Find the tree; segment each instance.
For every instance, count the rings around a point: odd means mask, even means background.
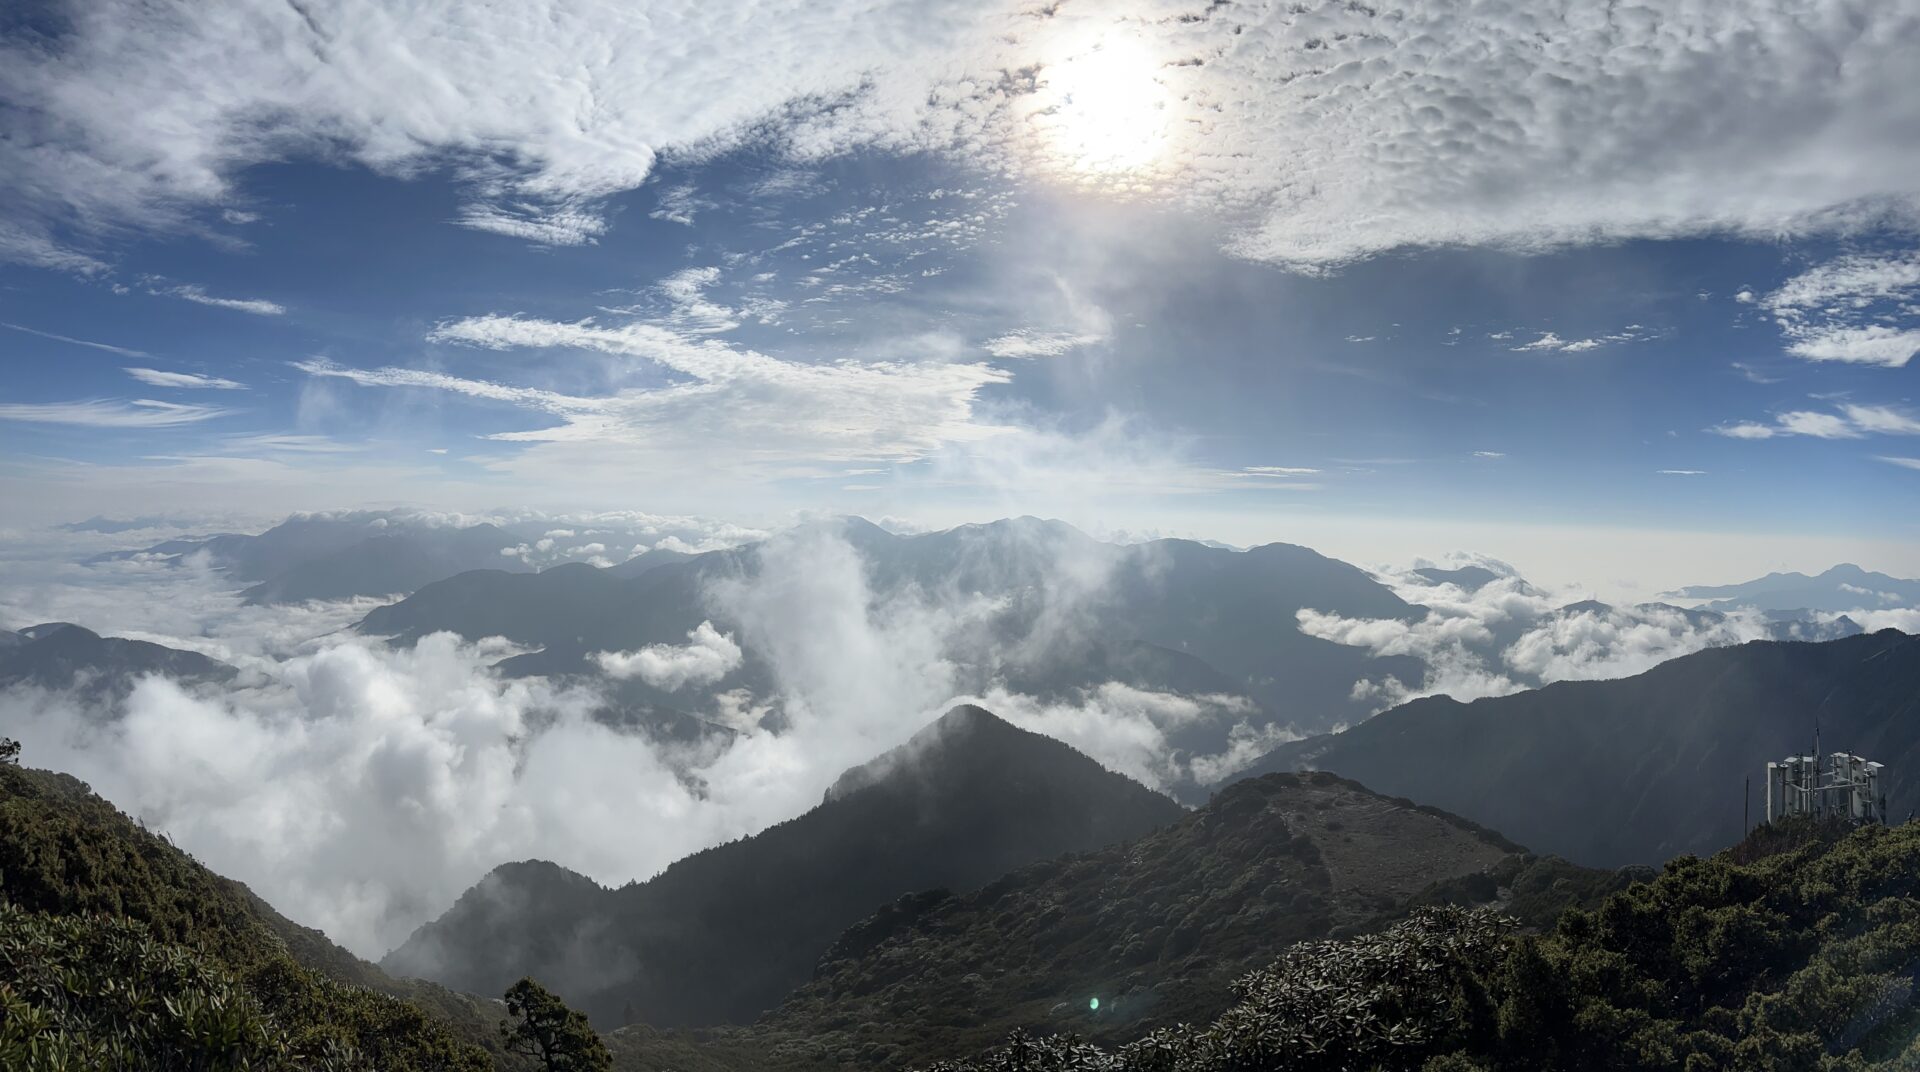
[[[570,1008],[563,1001],[530,978],[524,978],[509,989],[504,996],[510,1020],[501,1021],[499,1029],[505,1045],[510,1052],[539,1059],[545,1072],[610,1072],[612,1065],[610,1054],[584,1014]]]
[[[10,738],[0,736],[0,764],[9,764],[18,765],[21,747],[19,742]]]

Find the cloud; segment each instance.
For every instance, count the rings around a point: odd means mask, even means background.
[[[1836,413],[1813,411],[1792,411],[1778,415],[1773,424],[1748,421],[1727,423],[1707,429],[1715,434],[1742,439],[1763,439],[1792,436],[1803,436],[1826,439],[1856,439],[1871,435],[1920,435],[1920,417],[1897,407],[1882,405],[1843,404]]]
[[[864,148],[948,153],[1018,177],[1198,206],[1228,220],[1234,253],[1314,271],[1404,246],[1494,245],[1529,250],[1568,244],[1713,233],[1761,236],[1847,229],[1878,217],[1911,220],[1920,162],[1905,74],[1918,16],[1904,4],[1694,4],[1665,0],[1623,11],[1441,3],[1240,5],[1175,19],[1147,0],[1035,10],[1009,0],[942,8],[921,3],[590,6],[566,0],[471,6],[432,20],[403,5],[327,3],[158,8],[116,0],[80,7],[58,39],[16,35],[0,57],[0,90],[10,102],[2,169],[17,195],[2,247],[18,258],[85,271],[100,263],[51,237],[72,228],[97,237],[131,226],[183,229],[232,205],[249,167],[309,156],[405,178],[436,170],[455,176],[470,206],[457,221],[545,243],[591,239],[608,197],[643,185],[663,155],[696,162],[750,142],[785,167]],[[1092,76],[1111,93],[1075,92]],[[686,215],[663,198],[663,219]]]
[[[630,653],[598,652],[592,656],[605,673],[616,679],[639,678],[648,684],[669,691],[676,691],[687,685],[712,685],[742,665],[742,650],[729,634],[721,634],[710,621],[704,621],[687,635],[689,643],[683,646],[651,645]]]
[[[0,420],[69,425],[102,428],[157,428],[191,424],[228,415],[235,411],[211,406],[180,404],[147,399],[127,400],[96,399],[64,402],[38,403],[0,403]]]
[[[1650,337],[1648,332],[1639,325],[1630,325],[1621,331],[1609,334],[1566,341],[1552,331],[1544,332],[1532,342],[1509,348],[1517,352],[1542,351],[1572,353],[1588,352],[1613,344],[1643,340]],[[1506,338],[1511,333],[1502,333],[1495,338]]]
[[[1004,430],[975,420],[974,403],[981,387],[1009,382],[1011,374],[987,364],[926,360],[794,362],[643,320],[610,327],[590,320],[564,322],[502,316],[483,316],[442,323],[430,340],[499,349],[574,349],[630,358],[674,375],[676,382],[587,397],[406,369],[355,370],[315,359],[294,366],[315,376],[341,378],[366,386],[429,388],[517,405],[561,418],[557,426],[493,434],[495,440],[535,443],[554,465],[631,466],[643,459],[679,459],[704,467],[774,469],[806,462],[846,463],[917,460],[950,443],[981,441]],[[668,281],[681,297],[686,319],[712,328],[714,316],[699,299],[704,273]]]
[[[717,203],[697,196],[694,185],[680,184],[665,189],[660,193],[656,209],[649,213],[649,217],[692,227],[697,212],[719,207]]]
[[[1302,632],[1379,655],[1408,655],[1422,659],[1429,668],[1422,682],[1408,683],[1394,677],[1359,682],[1355,698],[1374,700],[1377,711],[1421,696],[1445,694],[1461,700],[1504,695],[1556,681],[1616,678],[1637,674],[1666,660],[1708,647],[1767,637],[1767,623],[1757,615],[1737,614],[1701,620],[1678,608],[1656,604],[1625,607],[1591,603],[1564,603],[1564,597],[1533,588],[1501,563],[1471,557],[1461,564],[1486,566],[1500,576],[1473,591],[1455,584],[1434,582],[1413,571],[1393,571],[1380,575],[1407,602],[1426,608],[1418,619],[1355,619],[1304,608],[1298,615]]]
[[[163,294],[199,304],[264,316],[277,316],[286,314],[286,307],[277,303],[261,299],[241,299],[212,296],[196,285],[180,285],[158,292]]]
[[[1694,476],[1707,475],[1707,471],[1694,469],[1662,469],[1656,471],[1658,475],[1683,476]]]
[[[1106,335],[1097,333],[1038,332],[1027,329],[1020,329],[989,340],[984,346],[988,353],[1001,358],[1026,358],[1058,356],[1076,349],[1105,341]]]
[[[128,348],[46,332],[11,323],[0,322],[1,327],[53,340],[96,349],[129,357],[152,357],[149,353],[140,350]]]
[[[1264,466],[1248,466],[1243,468],[1238,472],[1250,477],[1278,477],[1282,478],[1312,475],[1320,473],[1320,469],[1308,467]]]
[[[1877,456],[1877,460],[1908,469],[1920,470],[1920,458],[1893,456]]]
[[[1503,458],[1507,456],[1504,452],[1488,451],[1473,451],[1473,457],[1484,459],[1496,459]]]
[[[520,203],[480,203],[464,205],[454,221],[467,228],[524,240],[536,246],[574,246],[592,244],[608,231],[608,224],[602,216],[573,203],[550,204]]]
[[[1790,279],[1759,302],[1774,318],[1789,343],[1787,352],[1809,360],[1853,363],[1903,368],[1920,347],[1920,253],[1886,255],[1852,254],[1833,259]]]
[[[186,389],[244,390],[247,386],[231,379],[137,367],[123,369],[133,378],[151,386]]]

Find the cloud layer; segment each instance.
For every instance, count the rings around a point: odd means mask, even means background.
[[[1197,204],[1238,221],[1235,251],[1312,270],[1405,245],[1497,244],[1516,247],[1714,232],[1770,235],[1912,218],[1920,164],[1920,105],[1905,85],[1920,12],[1910,0],[1773,0],[1739,5],[1461,5],[1442,2],[1176,5],[1140,0],[1102,6],[758,1],[746,8],[675,2],[636,9],[564,0],[434,11],[372,0],[159,7],[121,0],[73,7],[71,32],[51,40],[22,35],[0,50],[0,88],[9,100],[0,175],[19,196],[0,243],[10,257],[86,273],[105,264],[83,248],[118,227],[207,228],[246,214],[240,173],[250,164],[306,156],[353,162],[396,177],[451,170],[467,193],[461,224],[550,245],[594,241],[609,227],[602,200],[645,183],[663,156],[697,159],[752,141],[802,161],[862,147],[955,152],[1026,177]],[[1808,357],[1889,362],[1896,347],[1879,327],[1846,326],[1798,340]],[[700,206],[694,192],[665,193],[655,215],[684,223]]]

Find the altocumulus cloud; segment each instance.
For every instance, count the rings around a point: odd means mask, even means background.
[[[1233,251],[1311,271],[1406,245],[1498,244],[1517,247],[1707,232],[1762,234],[1849,227],[1872,215],[1911,218],[1920,182],[1919,103],[1905,84],[1920,13],[1911,2],[1767,0],[1728,6],[1661,0],[1635,6],[1462,5],[1438,0],[1198,5],[1183,18],[1148,0],[1037,9],[1014,0],[958,5],[900,2],[601,5],[562,0],[432,10],[366,0],[166,6],[105,0],[72,8],[68,30],[52,39],[20,34],[0,49],[0,90],[9,100],[3,165],[20,194],[0,231],[6,256],[86,273],[104,262],[53,237],[73,228],[100,237],[128,225],[177,229],[220,218],[249,166],[303,155],[350,162],[401,178],[453,161],[466,193],[465,225],[546,244],[592,241],[607,229],[603,199],[643,184],[664,152],[709,155],[754,140],[800,162],[865,147],[962,153],[1001,168],[1215,208],[1235,220]],[[1075,72],[1093,65],[1123,81],[1134,135],[1162,150],[1109,171],[1087,171],[1079,138],[1113,118],[1076,114]],[[1877,325],[1797,339],[1807,357],[1896,363],[1898,348]]]

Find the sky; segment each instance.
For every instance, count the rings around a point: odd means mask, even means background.
[[[1762,0],[1742,5],[1527,3],[880,2],[437,5],[380,2],[152,4],[16,5],[0,25],[0,530],[131,515],[270,518],[293,510],[412,505],[443,509],[641,510],[767,526],[803,513],[852,513],[922,527],[1032,512],[1102,534],[1301,542],[1367,564],[1466,549],[1500,556],[1547,583],[1647,590],[1852,562],[1901,575],[1920,571],[1920,102],[1911,85],[1920,3]]]

